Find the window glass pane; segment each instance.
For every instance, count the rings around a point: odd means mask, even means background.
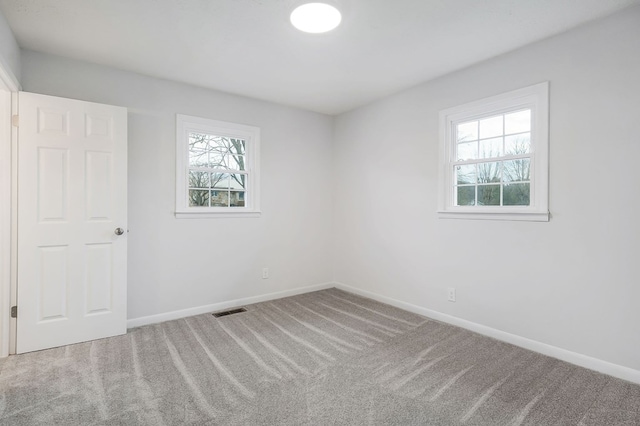
[[[527,132],[531,131],[531,110],[526,110],[508,114],[505,115],[505,134],[509,134]]]
[[[500,205],[500,185],[481,185],[477,187],[478,193],[477,205],[495,206]]]
[[[492,117],[485,119],[479,121],[480,133],[480,139],[490,138],[503,135],[503,115]]]
[[[503,182],[509,182],[530,181],[530,158],[523,158],[525,159],[512,160],[504,162],[503,177]]]
[[[504,185],[503,204],[506,205],[530,205],[530,183],[515,183],[513,184],[508,184]]]
[[[475,186],[464,186],[462,187],[456,187],[456,205],[460,206],[471,205],[475,205]]]
[[[229,140],[230,148],[230,153],[232,154],[241,155],[245,155],[246,151],[245,152],[246,146],[246,141],[241,139],[234,138],[230,138]]]
[[[244,191],[230,191],[230,207],[243,207],[245,206],[245,202]]]
[[[478,183],[497,183],[501,181],[501,177],[500,162],[489,162],[487,163],[482,163],[478,164]]]
[[[503,145],[503,141],[502,137],[497,138],[482,140],[479,143],[479,158],[485,158],[500,157],[502,154]]]
[[[210,182],[210,174],[206,172],[193,171],[191,169],[189,172],[189,188],[209,188]]]
[[[209,154],[209,161],[207,165],[210,168],[225,169],[227,168],[225,164],[225,155],[217,152],[215,151],[210,151]]]
[[[230,188],[233,189],[245,189],[246,185],[246,178],[247,176],[243,174],[231,174],[230,177]]]
[[[456,180],[457,184],[471,184],[476,182],[476,167],[475,163],[470,165],[463,165],[455,166]]]
[[[209,145],[209,149],[214,152],[221,154],[226,154],[229,152],[230,146],[229,138],[213,135],[209,135],[208,141]]]
[[[523,134],[513,135],[505,137],[505,151],[506,155],[513,155],[526,154],[530,152],[531,144],[530,137],[530,133],[521,133]]]
[[[245,166],[246,162],[246,158],[244,156],[240,155],[229,155],[227,158],[227,163],[226,161],[227,166],[229,169],[238,170],[246,170]]]
[[[211,207],[228,207],[229,199],[229,194],[228,190],[211,190]]]
[[[478,121],[471,122],[463,123],[457,125],[457,142],[466,142],[476,140],[478,139]]]
[[[189,190],[189,207],[209,207],[209,190]]]
[[[209,135],[197,133],[189,133],[188,141],[190,150],[199,150],[208,151],[208,141]]]
[[[457,161],[464,160],[469,160],[477,158],[477,142],[471,142],[469,143],[459,143],[457,146]]]
[[[192,167],[205,167],[208,162],[208,155],[207,151],[199,150],[189,150],[189,165]]]
[[[212,173],[211,176],[211,188],[217,190],[226,191],[229,187],[229,174],[225,173]]]

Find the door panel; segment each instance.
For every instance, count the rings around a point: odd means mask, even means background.
[[[37,152],[38,172],[37,204],[39,219],[40,223],[50,221],[63,221],[67,220],[68,195],[67,191],[68,183],[68,150],[62,149],[39,148]]]
[[[113,180],[111,175],[112,169],[112,153],[87,151],[86,156],[86,209],[88,221],[103,221],[111,219],[112,191],[111,185]]]
[[[126,333],[126,234],[115,235],[115,228],[126,228],[126,154],[127,144],[125,108],[21,92],[19,98],[18,161],[18,293],[17,353],[26,352]]]
[[[113,245],[108,243],[106,244],[89,244],[85,245],[87,263],[86,264],[85,290],[86,298],[86,315],[109,312],[112,310],[112,306],[113,280],[111,270]]]
[[[67,294],[69,286],[68,277],[69,279],[68,268],[70,262],[68,246],[54,246],[50,247],[38,247],[39,255],[39,263],[35,267],[40,271],[36,294],[39,306],[39,311],[38,320],[41,322],[52,320],[65,319],[68,317],[67,305]]]

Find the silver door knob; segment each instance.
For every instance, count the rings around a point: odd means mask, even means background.
[[[123,229],[119,227],[117,228],[116,228],[114,232],[115,232],[116,235],[123,235],[124,233],[124,229]]]

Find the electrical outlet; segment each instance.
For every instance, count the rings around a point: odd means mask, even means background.
[[[269,268],[263,268],[262,271],[262,279],[268,279],[269,277]]]
[[[455,288],[449,287],[448,290],[448,301],[453,302],[457,301],[456,300],[456,292]]]

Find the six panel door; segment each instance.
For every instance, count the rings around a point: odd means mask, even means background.
[[[21,353],[117,335],[126,333],[127,141],[127,112],[125,108],[29,93],[19,92],[18,162],[18,284],[17,353]]]

